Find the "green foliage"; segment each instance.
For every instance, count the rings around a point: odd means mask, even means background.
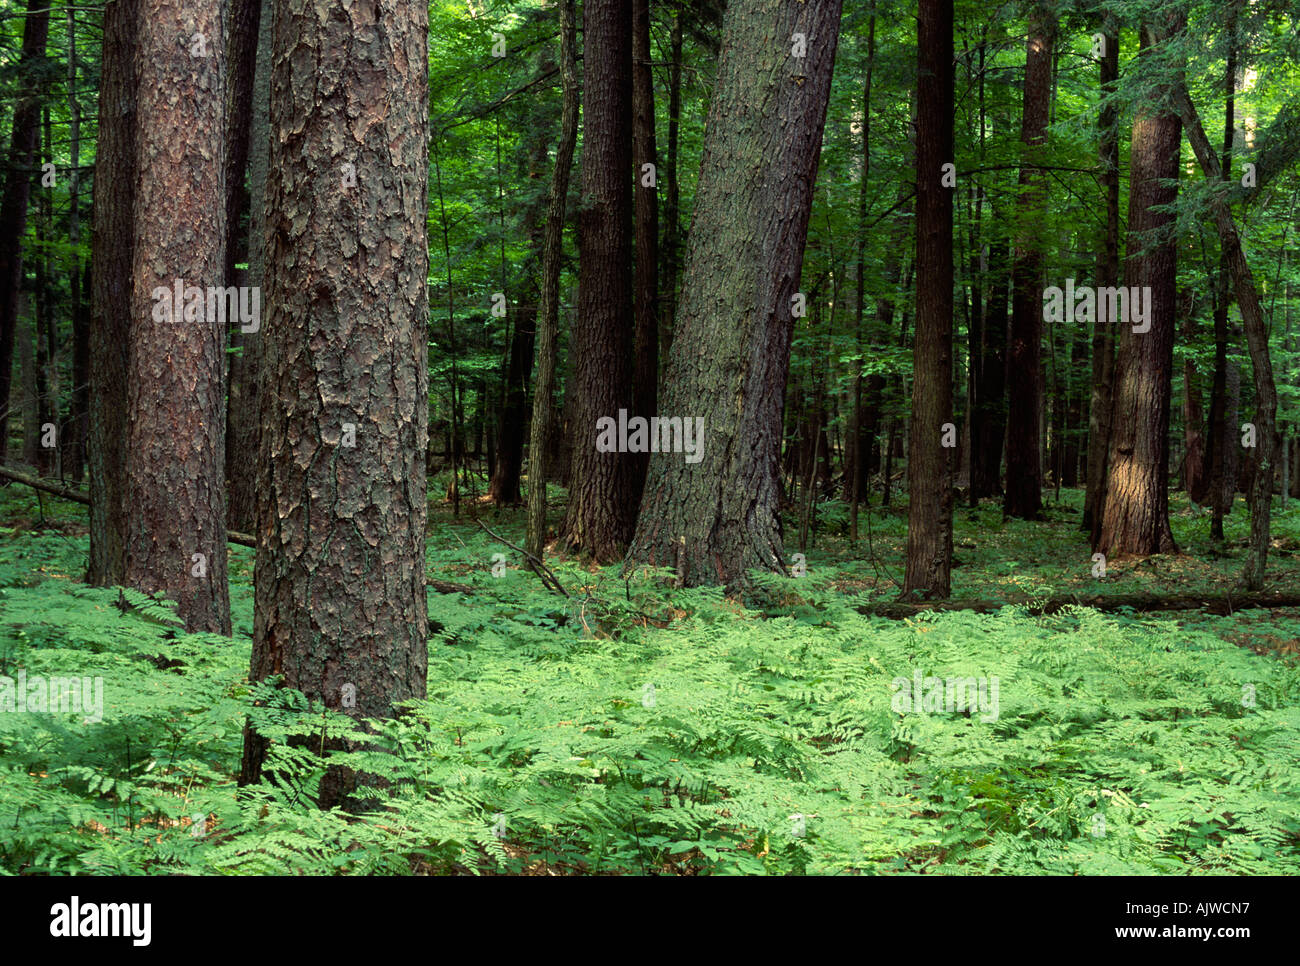
[[[854,609],[866,596],[845,594],[827,582],[757,574],[750,607],[727,601],[717,589],[667,590],[654,574],[556,567],[571,599],[550,594],[508,554],[504,576],[490,575],[495,544],[467,528],[456,541],[443,529],[431,536],[431,571],[473,585],[474,595],[430,594],[429,695],[369,732],[293,692],[245,683],[250,645],[246,628],[233,639],[179,633],[169,607],[140,594],[92,588],[36,570],[38,560],[84,549],[84,539],[25,534],[0,544],[0,673],[103,676],[103,720],[89,725],[73,714],[0,713],[0,867],[11,873],[405,874],[410,873],[1010,873],[1103,874],[1294,873],[1300,869],[1300,669],[1272,654],[1258,654],[1230,640],[1252,615],[1186,625],[1076,611],[1041,620],[1007,608],[995,615],[956,613],[899,623],[864,617]],[[916,673],[999,680],[998,715],[896,712],[893,683]],[[384,779],[365,811],[319,811],[313,797],[325,764],[315,752],[327,737],[353,740],[326,759]],[[243,724],[247,714],[272,743],[263,784],[235,794]],[[245,567],[235,564],[236,627],[248,625]],[[1256,630],[1294,635],[1297,621],[1278,615]]]

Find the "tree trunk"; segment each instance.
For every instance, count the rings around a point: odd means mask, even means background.
[[[220,1],[145,0],[140,12],[137,53],[139,174],[136,199],[125,468],[129,496],[125,581],[143,591],[165,593],[177,601],[187,629],[230,634],[229,594],[226,573],[224,474],[225,325],[213,299],[203,298],[209,287],[221,287],[224,277],[225,203],[222,151],[225,89],[222,12]],[[203,290],[193,300],[187,291],[183,305],[172,304],[175,288]]]
[[[657,566],[675,566],[685,584],[722,583],[735,588],[750,568],[784,571],[779,515],[782,408],[793,324],[793,298],[797,294],[838,36],[840,2],[802,4],[786,0],[731,0],[724,15],[723,44],[710,108],[683,285],[660,409],[696,429],[695,451],[654,452],[629,559]]]
[[[1211,206],[1222,249],[1230,265],[1237,303],[1240,307],[1254,374],[1256,447],[1254,453],[1255,470],[1248,490],[1251,513],[1250,549],[1243,569],[1242,580],[1246,589],[1256,591],[1262,588],[1268,555],[1272,495],[1279,445],[1276,420],[1277,396],[1269,351],[1269,331],[1252,274],[1241,247],[1240,239],[1230,211],[1220,198],[1214,197]],[[1221,178],[1213,152],[1185,87],[1180,82],[1176,95],[1176,102],[1195,154],[1207,178]]]
[[[6,462],[8,446],[8,421],[13,360],[23,274],[22,247],[34,164],[37,153],[42,85],[34,73],[45,57],[50,6],[47,0],[28,0],[18,72],[25,94],[15,106],[5,182],[0,201],[0,466]]]
[[[1137,107],[1131,138],[1129,232],[1125,285],[1131,293],[1140,288],[1150,331],[1134,332],[1133,314],[1107,321],[1119,327],[1120,341],[1117,361],[1108,485],[1099,539],[1095,549],[1112,557],[1177,552],[1168,518],[1169,434],[1173,343],[1176,326],[1176,241],[1166,238],[1175,215],[1155,209],[1175,203],[1179,190],[1164,183],[1178,179],[1181,127],[1178,116],[1165,106],[1171,87],[1165,83],[1152,93],[1151,99]],[[1153,45],[1149,29],[1142,30],[1139,56],[1149,58]],[[1172,15],[1166,39],[1181,32],[1180,17]]]
[[[1036,3],[1030,13],[1020,141],[1025,145],[1025,159],[1020,170],[1016,218],[1020,227],[1012,265],[1012,310],[1007,357],[1008,371],[1017,375],[1008,384],[1009,393],[1006,438],[1007,481],[1004,502],[1004,515],[1028,519],[1040,517],[1042,484],[1040,420],[1043,400],[1041,348],[1042,336],[1042,242],[1034,230],[1043,215],[1045,198],[1042,172],[1037,169],[1038,147],[1045,142],[1052,88],[1052,54],[1056,30],[1055,14],[1042,3]]]
[[[908,469],[909,501],[907,553],[903,595],[929,599],[949,597],[952,559],[953,449],[943,445],[944,424],[952,422],[953,188],[944,184],[943,166],[953,161],[953,0],[921,0],[918,19],[918,108],[916,158],[916,327],[914,345],[914,374]]]
[[[427,385],[427,13],[424,5],[389,4],[322,19],[313,6],[295,1],[277,5],[272,52],[264,364],[266,370],[259,487],[254,634],[250,681],[283,673],[285,685],[353,717],[391,717],[396,702],[426,697],[427,615],[425,576]],[[333,767],[320,785],[320,805],[325,808],[341,803],[362,779]],[[258,780],[265,755],[265,740],[247,730],[241,783]],[[311,83],[299,73],[309,64]]]
[[[89,323],[85,302],[85,276],[80,251],[81,238],[80,219],[80,104],[78,93],[78,82],[75,8],[70,5],[66,7],[68,53],[67,78],[69,105],[69,134],[70,156],[69,189],[69,240],[72,250],[72,266],[70,276],[70,312],[73,334],[72,390],[68,418],[60,434],[63,456],[62,462],[65,473],[78,483],[83,477],[88,432],[89,364]]]
[[[138,164],[136,68],[135,57],[140,0],[115,0],[105,8],[93,200],[94,232],[92,246],[92,312],[90,332],[90,426],[88,453],[91,497],[88,582],[103,586],[124,582],[128,488],[126,479],[127,391],[131,356],[132,270],[134,259],[134,215]]]
[[[232,0],[229,30],[229,111],[226,130],[226,228],[225,284],[261,288],[264,248],[264,198],[266,171],[271,11],[271,0]],[[226,411],[227,430],[225,452],[228,519],[229,527],[242,531],[255,530],[257,428],[259,420],[257,380],[261,331],[243,332],[237,318],[229,327],[230,346],[228,392]],[[237,261],[247,261],[247,273],[236,272]]]
[[[635,241],[634,312],[634,388],[633,411],[647,420],[656,414],[659,366],[658,299],[658,220],[657,187],[647,184],[646,165],[657,166],[654,93],[651,59],[649,0],[632,0],[632,108],[633,166],[635,174],[634,205]],[[639,503],[649,462],[649,453],[632,456],[634,478],[632,483],[633,505]]]
[[[561,130],[548,198],[542,250],[537,361],[530,432],[528,521],[526,546],[529,553],[541,560],[546,539],[546,488],[552,463],[550,442],[559,436],[553,426],[562,243],[568,187],[578,126],[579,102],[576,66],[576,21],[574,0],[559,0],[560,64],[563,92]]]
[[[631,0],[588,0],[584,5],[584,87],[582,175],[583,204],[580,210],[578,311],[571,339],[574,359],[571,486],[561,540],[567,548],[606,563],[621,558],[635,523],[637,454],[598,451],[599,420],[614,419],[633,407],[632,241],[631,237],[633,201]]]
[[[1115,355],[1114,342],[1115,320],[1104,318],[1098,311],[1094,316],[1091,359],[1092,390],[1090,400],[1085,502],[1081,528],[1090,534],[1090,544],[1095,545],[1098,539],[1105,500],[1113,403],[1113,384]],[[1097,252],[1096,287],[1115,288],[1119,281],[1119,147],[1120,137],[1118,108],[1112,101],[1102,105],[1099,120],[1099,168],[1104,197],[1105,225]],[[1100,61],[1100,91],[1103,98],[1112,97],[1118,87],[1119,25],[1112,16],[1105,16],[1102,25],[1105,49]]]

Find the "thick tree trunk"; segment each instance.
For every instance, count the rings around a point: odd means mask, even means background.
[[[635,524],[637,454],[597,450],[598,422],[633,408],[632,227],[633,196],[631,0],[587,0],[584,6],[584,89],[582,175],[583,201],[580,213],[578,310],[571,341],[574,358],[571,486],[561,542],[569,549],[608,563],[621,557]]]
[[[574,0],[559,0],[560,66],[563,93],[561,130],[548,198],[542,249],[536,372],[530,432],[528,522],[526,547],[529,553],[541,560],[546,539],[546,487],[553,463],[550,443],[560,437],[553,426],[554,418],[562,239],[568,188],[578,125],[579,101],[576,65],[576,20]]]
[[[952,422],[953,188],[943,184],[943,168],[953,157],[953,0],[921,0],[918,21],[918,110],[916,156],[916,327],[914,347],[914,374],[908,469],[909,501],[907,553],[903,595],[942,599],[949,596],[952,558],[953,448],[943,446],[944,424]]]
[[[28,0],[18,71],[26,92],[15,108],[5,182],[0,199],[0,466],[7,459],[11,380],[23,274],[22,244],[38,140],[42,86],[33,72],[45,56],[50,6],[48,0]]]
[[[89,343],[90,379],[88,459],[91,497],[88,582],[98,585],[121,584],[125,578],[126,523],[129,492],[126,479],[127,391],[131,352],[132,283],[136,181],[138,168],[136,75],[135,52],[140,0],[115,0],[105,8],[93,201],[94,231],[92,246],[92,311]]]
[[[1176,242],[1166,237],[1175,215],[1155,209],[1175,203],[1178,179],[1181,127],[1177,114],[1165,106],[1172,88],[1163,84],[1137,109],[1131,137],[1129,235],[1125,282],[1130,293],[1139,288],[1148,316],[1149,331],[1136,332],[1131,297],[1128,317],[1107,320],[1120,329],[1120,343],[1117,361],[1108,483],[1099,539],[1095,549],[1113,557],[1177,552],[1168,518],[1169,433],[1174,334],[1176,327]],[[1153,45],[1149,31],[1143,29],[1139,56],[1147,58]],[[1177,16],[1171,18],[1169,37],[1182,31]]]
[[[686,584],[717,583],[738,586],[749,568],[784,571],[779,517],[781,420],[793,319],[837,41],[840,12],[839,0],[810,4],[789,0],[731,0],[725,12],[722,49],[710,109],[683,286],[660,408],[695,430],[695,451],[653,453],[630,560],[676,568]]]
[[[283,673],[285,685],[357,718],[391,716],[396,702],[425,697],[428,655],[425,574],[427,387],[427,14],[424,5],[386,1],[323,18],[304,0],[276,4],[271,81],[264,379],[254,633],[250,680]],[[342,802],[360,779],[332,768],[320,786],[322,808]],[[247,731],[241,783],[257,780],[265,755],[264,740]]]
[[[136,54],[138,101],[136,141],[139,151],[132,286],[125,469],[129,496],[125,581],[146,592],[162,592],[176,600],[187,629],[230,633],[225,537],[224,460],[225,324],[206,292],[224,281],[225,202],[222,154],[225,88],[222,11],[220,1],[142,0]],[[173,291],[200,288],[195,300],[173,305]]]
[[[1040,422],[1043,400],[1041,348],[1042,336],[1042,242],[1033,229],[1040,221],[1045,201],[1043,175],[1037,168],[1037,148],[1045,142],[1052,88],[1052,54],[1056,30],[1055,14],[1041,1],[1030,11],[1021,131],[1026,160],[1021,166],[1016,217],[1020,227],[1012,265],[1012,310],[1007,357],[1008,371],[1017,375],[1008,384],[1009,393],[1006,438],[1007,479],[1003,511],[1008,516],[1031,519],[1040,516],[1042,479]]]

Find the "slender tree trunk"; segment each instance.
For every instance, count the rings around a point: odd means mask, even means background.
[[[229,528],[252,532],[256,529],[257,481],[263,369],[262,348],[266,334],[259,321],[258,330],[245,333],[239,325],[233,326],[229,338],[238,351],[230,357],[226,449]],[[263,0],[259,9],[248,113],[247,139],[248,199],[248,270],[243,280],[250,289],[257,290],[262,306],[266,245],[268,157],[270,152],[269,111],[273,3]],[[241,63],[241,69],[249,69],[248,63]]]
[[[1268,554],[1272,495],[1278,454],[1280,447],[1277,429],[1277,394],[1269,351],[1269,332],[1253,275],[1245,258],[1231,212],[1219,197],[1210,201],[1216,227],[1231,270],[1236,300],[1241,310],[1246,339],[1253,366],[1256,410],[1254,420],[1256,446],[1254,453],[1255,470],[1248,489],[1251,514],[1250,549],[1242,572],[1242,581],[1247,590],[1260,590],[1263,584]],[[1195,154],[1207,178],[1218,179],[1222,174],[1186,88],[1180,83],[1176,92],[1176,102]]]
[[[944,425],[953,421],[952,346],[953,278],[953,187],[944,184],[943,169],[953,159],[953,0],[921,0],[918,19],[918,110],[916,156],[916,324],[908,469],[909,507],[906,567],[903,595],[930,599],[949,597],[952,556],[953,449],[943,445]]]
[[[561,130],[548,198],[542,250],[536,375],[530,431],[528,521],[526,545],[530,554],[541,560],[546,539],[546,489],[551,461],[549,441],[558,436],[553,429],[562,240],[568,188],[578,126],[579,102],[576,66],[576,20],[574,0],[559,0],[560,66],[563,93]]]
[[[135,48],[141,0],[115,0],[105,8],[93,201],[94,231],[92,246],[92,312],[90,334],[90,429],[88,451],[91,499],[88,582],[99,585],[121,584],[125,579],[126,527],[129,492],[126,479],[127,391],[131,356],[132,278],[135,245],[134,232],[138,164]]]
[[[75,7],[68,5],[65,10],[68,48],[67,79],[69,103],[69,240],[72,250],[70,285],[70,312],[73,334],[73,381],[68,418],[61,432],[64,471],[78,482],[82,481],[88,433],[89,327],[83,291],[84,273],[80,250],[81,239],[80,216],[80,104],[77,87],[78,83]]]
[[[227,286],[261,287],[261,265],[254,265],[254,248],[264,249],[264,240],[253,238],[254,231],[264,231],[264,212],[255,209],[264,206],[266,143],[252,144],[255,137],[265,143],[269,90],[269,53],[262,50],[270,44],[270,0],[231,0],[228,30],[229,86],[225,160],[226,194],[226,249],[224,271]],[[260,417],[256,381],[261,331],[244,333],[238,319],[232,320],[228,336],[231,346],[226,413],[227,427],[225,455],[229,528],[248,532],[255,529],[257,428]],[[244,260],[249,266],[247,273],[236,272],[236,263]],[[260,183],[252,183],[256,174],[251,167],[260,163]],[[251,184],[244,185],[247,173]]]
[[[1214,312],[1213,316],[1215,352],[1207,451],[1211,513],[1211,538],[1219,542],[1224,541],[1223,518],[1230,510],[1235,490],[1234,459],[1236,448],[1230,437],[1228,419],[1228,314],[1232,299],[1226,250],[1221,246],[1219,266],[1214,288]],[[1225,180],[1231,177],[1235,122],[1235,98],[1238,46],[1237,41],[1237,3],[1231,2],[1227,9],[1228,22],[1226,31],[1228,44],[1224,88],[1225,102],[1223,148],[1220,164],[1222,175]]]
[[[865,225],[867,214],[870,155],[871,90],[875,53],[876,13],[873,5],[869,20],[867,46],[867,66],[863,85],[862,116],[862,138],[857,207],[858,228],[855,240],[856,260],[854,320],[856,348],[861,356],[864,346],[863,337],[866,291]],[[859,529],[859,501],[866,491],[867,461],[863,457],[864,448],[869,449],[872,441],[863,439],[864,412],[863,407],[864,389],[863,358],[855,365],[851,416],[847,433],[845,460],[846,489],[850,504],[850,543],[857,544]],[[877,415],[872,426],[873,439],[876,429]]]
[[[1120,330],[1106,499],[1097,549],[1111,557],[1177,552],[1168,518],[1169,437],[1173,343],[1176,326],[1176,242],[1165,237],[1176,216],[1156,209],[1176,202],[1178,179],[1181,127],[1177,114],[1160,105],[1168,101],[1170,86],[1165,84],[1137,109],[1131,138],[1129,236],[1125,283],[1131,292],[1139,288],[1148,314],[1149,331],[1134,333],[1133,304],[1129,305],[1129,317],[1108,320]],[[1149,57],[1153,46],[1149,28],[1142,31],[1139,57]],[[1165,40],[1181,32],[1183,22],[1173,14]]]
[[[632,107],[633,165],[636,179],[634,193],[635,251],[634,304],[634,388],[633,411],[647,420],[656,414],[659,367],[658,220],[657,186],[648,183],[647,165],[657,168],[654,94],[650,39],[650,0],[632,0]],[[649,453],[633,455],[633,505],[639,502],[649,462]]]
[[[1017,375],[1010,381],[1006,438],[1007,481],[1004,502],[1005,515],[1033,520],[1041,514],[1042,490],[1040,421],[1043,399],[1041,347],[1042,337],[1042,241],[1034,232],[1045,206],[1043,175],[1037,168],[1039,146],[1045,142],[1052,88],[1052,53],[1057,25],[1053,11],[1040,1],[1030,11],[1021,135],[1026,160],[1021,165],[1016,219],[1020,227],[1012,265],[1012,308],[1007,359],[1009,371]]]
[[[660,407],[696,429],[694,456],[685,450],[653,454],[629,560],[676,568],[685,584],[720,583],[736,588],[750,568],[784,571],[779,515],[782,412],[793,319],[837,41],[840,12],[839,0],[807,5],[790,0],[731,0],[724,15],[723,44],[711,103],[682,292]]]
[[[276,3],[271,80],[264,360],[267,378],[261,439],[254,632],[250,681],[282,673],[285,685],[355,718],[390,718],[397,702],[426,696],[427,614],[425,578],[428,273],[426,226],[428,166],[427,13],[423,5],[390,2],[323,19],[310,4]],[[341,803],[363,778],[332,767],[320,785],[322,808]],[[266,752],[263,738],[248,730],[240,782],[258,780]],[[313,84],[304,84],[298,73],[300,63],[312,64]]]
[[[6,462],[8,445],[8,422],[14,346],[18,321],[23,271],[22,245],[38,141],[42,85],[33,73],[45,56],[50,6],[48,0],[28,0],[18,71],[25,94],[15,107],[6,177],[0,200],[0,467]]]
[[[1081,524],[1095,546],[1100,534],[1101,516],[1105,501],[1112,414],[1115,353],[1114,335],[1116,322],[1094,312],[1091,365],[1092,387],[1090,402],[1085,504]],[[1096,287],[1111,289],[1119,284],[1119,206],[1120,202],[1119,157],[1120,130],[1118,108],[1113,101],[1105,100],[1099,118],[1099,168],[1104,197],[1105,223],[1097,254]],[[1119,26],[1113,17],[1105,16],[1102,26],[1105,48],[1100,61],[1100,94],[1103,99],[1114,96],[1118,84]]]

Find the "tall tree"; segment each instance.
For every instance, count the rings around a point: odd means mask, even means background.
[[[1131,297],[1128,317],[1109,319],[1121,332],[1116,365],[1111,440],[1104,510],[1096,549],[1111,556],[1176,552],[1168,515],[1168,472],[1173,338],[1176,326],[1176,241],[1168,236],[1176,216],[1165,208],[1176,201],[1182,124],[1170,103],[1171,85],[1166,78],[1154,88],[1151,98],[1139,104],[1133,122],[1130,159],[1130,197],[1125,287],[1139,290],[1148,315],[1149,330],[1137,333]],[[1155,44],[1150,29],[1141,30],[1139,62],[1150,65]],[[1185,14],[1172,14],[1162,41],[1180,32]]]
[[[578,310],[571,341],[574,358],[572,390],[574,408],[570,430],[573,451],[568,505],[561,537],[567,547],[607,563],[622,556],[636,519],[636,455],[597,450],[597,422],[633,408],[632,222],[634,177],[632,143],[632,0],[588,0],[584,5],[584,86],[582,176],[582,205],[579,216],[579,277]]]
[[[227,47],[229,64],[228,103],[225,138],[226,218],[225,285],[261,287],[261,264],[254,264],[254,249],[263,243],[253,233],[265,224],[260,209],[265,199],[253,189],[264,190],[265,171],[258,184],[252,166],[264,165],[268,146],[264,143],[266,136],[269,58],[263,54],[270,41],[270,11],[272,0],[231,0]],[[256,387],[260,331],[245,332],[237,317],[227,326],[231,348],[226,409],[227,428],[225,454],[228,518],[231,529],[250,532],[255,526],[256,451],[256,427],[260,417]],[[246,272],[235,269],[239,261],[249,264]]]
[[[635,233],[633,411],[644,418],[655,416],[659,369],[658,217],[654,87],[651,60],[649,0],[632,0],[632,112],[633,164],[635,173],[634,208]],[[649,453],[634,457],[633,498],[639,501],[649,460]]]
[[[23,273],[22,243],[38,142],[42,86],[38,78],[38,68],[45,57],[50,7],[49,0],[28,0],[19,65],[22,94],[14,111],[7,168],[0,200],[0,467],[7,458],[11,379]]]
[[[396,702],[426,696],[427,612],[425,580],[428,270],[426,226],[428,174],[427,15],[425,5],[387,2],[322,18],[307,0],[287,0],[276,8],[272,59],[263,380],[263,402],[251,681],[282,673],[285,685],[355,717],[390,717]],[[359,780],[342,769],[330,769],[319,790],[323,808],[342,802]],[[266,742],[252,730],[246,732],[241,782],[257,781],[264,761]]]
[[[1095,275],[1097,288],[1113,288],[1119,284],[1120,244],[1119,211],[1120,199],[1119,158],[1120,138],[1118,106],[1114,100],[1119,74],[1119,27],[1113,15],[1105,15],[1100,30],[1104,45],[1099,62],[1100,97],[1098,159],[1105,214],[1104,226],[1100,232]],[[1099,533],[1104,502],[1111,427],[1115,354],[1114,334],[1116,322],[1098,312],[1094,314],[1091,352],[1091,387],[1087,460],[1085,476],[1085,502],[1081,525],[1095,543]]]
[[[1053,51],[1057,22],[1051,4],[1037,0],[1029,12],[1021,133],[1026,158],[1021,164],[1016,217],[1019,227],[1012,264],[1012,308],[1007,355],[1008,371],[1016,375],[1008,381],[1009,400],[1006,433],[1006,479],[1004,514],[1029,519],[1040,516],[1042,483],[1040,417],[1043,396],[1041,350],[1043,327],[1041,296],[1043,256],[1042,241],[1035,231],[1045,204],[1044,180],[1036,149],[1045,142],[1051,100]]]
[[[230,356],[230,388],[226,395],[226,508],[231,529],[253,531],[257,524],[257,436],[261,422],[261,346],[265,337],[259,321],[256,331],[243,333],[244,325],[230,325],[230,342],[235,351]],[[241,277],[248,290],[263,290],[266,259],[266,165],[270,151],[270,28],[272,24],[272,0],[264,0],[257,15],[256,39],[249,40],[242,30],[231,30],[231,43],[243,48],[238,58],[239,70],[252,70],[252,82],[238,81],[238,91],[248,90],[247,113],[247,128],[237,135],[248,141],[246,148],[248,175],[247,201],[243,206],[248,211],[248,270]],[[226,212],[238,211],[240,203],[226,186]],[[227,253],[226,276],[232,286],[237,275]],[[225,156],[227,175],[239,167],[229,155]],[[256,47],[252,66],[246,63],[249,43]],[[236,243],[234,235],[227,233],[227,244]],[[233,103],[244,104],[242,91]],[[249,16],[246,8],[239,17]]]
[[[133,587],[174,597],[187,629],[230,633],[224,476],[225,323],[216,298],[205,297],[211,287],[224,292],[225,205],[223,161],[225,68],[221,50],[223,5],[220,1],[142,0],[136,49],[138,174],[135,204],[125,465],[129,496],[125,578]]]
[[[953,183],[945,174],[945,166],[953,163],[953,0],[921,0],[918,17],[918,104],[916,150],[916,326],[914,346],[914,373],[908,469],[909,500],[908,533],[904,594],[938,599],[949,596],[953,533],[952,448],[944,445],[944,424],[952,421]]]
[[[530,432],[527,549],[535,558],[541,559],[546,535],[546,486],[550,465],[547,441],[551,437],[556,367],[562,238],[569,181],[578,127],[579,101],[576,61],[576,19],[574,0],[559,0],[560,68],[562,83],[562,113],[561,130],[548,197],[542,249],[537,341],[537,361]]]
[[[1277,459],[1280,447],[1276,420],[1277,394],[1269,348],[1269,331],[1253,275],[1243,253],[1240,238],[1230,211],[1221,198],[1215,197],[1210,204],[1214,221],[1232,278],[1237,303],[1240,307],[1254,375],[1255,399],[1255,472],[1250,485],[1251,532],[1249,548],[1241,579],[1247,590],[1262,589],[1269,546],[1271,506]],[[1221,176],[1212,148],[1184,85],[1180,81],[1174,93],[1174,100],[1197,159],[1207,178],[1218,180]]]
[[[128,371],[130,367],[135,196],[138,159],[135,45],[141,0],[114,0],[105,7],[95,169],[93,185],[92,312],[89,337],[90,379],[88,458],[90,485],[90,543],[88,581],[100,585],[121,584],[125,579],[128,490],[125,477]]]
[[[709,113],[683,284],[659,410],[704,429],[691,463],[684,452],[653,453],[630,558],[658,566],[676,566],[684,582],[738,584],[748,569],[784,570],[779,516],[781,419],[793,321],[838,35],[839,0],[807,4],[792,0],[730,0],[724,16],[722,49]]]

